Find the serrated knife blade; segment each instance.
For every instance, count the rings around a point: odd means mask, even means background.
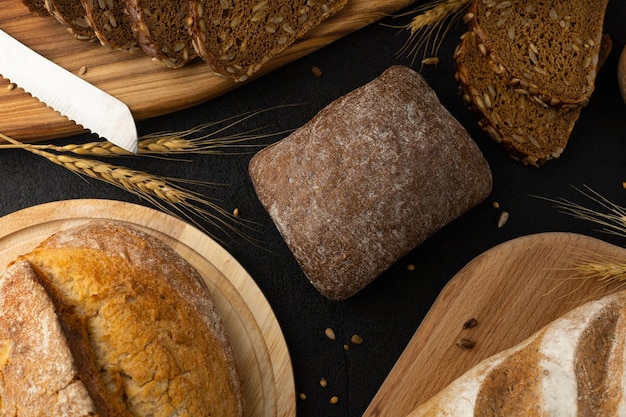
[[[0,74],[36,98],[76,123],[105,139],[130,152],[136,153],[138,144],[136,125],[131,112],[126,104],[34,51],[0,29]]]

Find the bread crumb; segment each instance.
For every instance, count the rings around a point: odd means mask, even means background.
[[[357,334],[354,334],[351,338],[351,342],[354,344],[359,345],[363,343],[363,338]]]
[[[344,350],[348,351],[350,347],[349,346],[348,344],[344,344],[343,346]]]
[[[319,382],[321,387],[327,387],[327,380],[323,377],[322,377]]]
[[[329,401],[330,404],[337,404],[339,400],[338,396],[332,396]]]

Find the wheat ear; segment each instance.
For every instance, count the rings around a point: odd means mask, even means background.
[[[207,199],[203,195],[180,186],[175,182],[193,184],[210,185],[206,182],[167,178],[91,159],[62,154],[56,154],[24,144],[0,133],[0,137],[14,145],[46,159],[83,177],[87,177],[108,183],[146,200],[167,214],[184,219],[207,232],[199,223],[194,216],[205,221],[230,236],[235,234],[251,241],[235,224],[240,225],[244,224],[251,228],[251,223],[243,221]]]
[[[583,190],[574,187],[577,191],[597,205],[598,209],[589,208],[577,203],[562,198],[552,199],[538,196],[534,196],[553,203],[558,210],[575,218],[595,223],[603,227],[600,231],[622,237],[626,237],[626,208],[616,204],[610,201],[589,187],[585,185]]]
[[[107,157],[128,156],[157,156],[188,154],[218,154],[222,155],[231,153],[243,146],[255,147],[251,142],[270,137],[283,134],[288,132],[281,132],[266,134],[258,134],[259,129],[251,130],[241,133],[225,134],[228,130],[245,121],[267,110],[257,110],[214,122],[205,123],[186,130],[171,132],[161,132],[148,134],[139,138],[137,155],[129,152],[107,141],[98,141],[79,144],[56,145],[50,144],[33,144],[15,143],[1,135],[9,144],[0,145],[0,149],[13,148],[25,148],[72,153],[83,156]]]
[[[411,64],[414,64],[420,51],[422,51],[422,65],[426,62],[428,56],[432,55],[436,56],[443,40],[448,32],[460,19],[464,15],[472,0],[431,0],[408,13],[412,14],[419,13],[413,17],[410,23],[400,27],[410,31],[410,36],[398,53],[400,55],[405,55],[412,58]]]

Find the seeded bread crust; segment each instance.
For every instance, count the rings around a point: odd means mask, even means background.
[[[236,81],[243,82],[253,75],[270,59],[282,51],[312,28],[344,7],[348,0],[307,0],[296,2],[257,0],[249,0],[238,2],[230,0],[190,0],[190,14],[193,24],[191,30],[194,46],[197,52],[209,65],[213,70]]]
[[[66,27],[69,32],[73,34],[77,39],[84,40],[92,40],[97,39],[94,31],[87,22],[85,10],[80,0],[45,0],[44,3],[48,12],[57,19],[60,23]]]
[[[257,153],[250,162],[249,170],[257,195],[309,280],[322,295],[333,300],[342,300],[356,294],[399,259],[442,227],[485,199],[492,188],[491,171],[481,152],[467,132],[439,101],[435,93],[418,73],[405,66],[393,66],[369,83],[336,100],[320,111],[313,119],[286,138]]]
[[[30,12],[36,14],[40,16],[45,17],[50,15],[47,9],[46,8],[44,0],[23,0],[23,4],[28,8]]]
[[[480,416],[494,416],[498,415],[514,417],[541,416],[626,416],[626,404],[623,400],[626,390],[624,375],[626,371],[626,293],[622,291],[583,305],[562,316],[519,344],[482,361],[429,400],[410,413],[407,417]]]
[[[147,55],[168,68],[180,68],[190,61],[197,57],[189,31],[189,7],[188,1],[126,0],[126,8],[135,36],[139,45]]]
[[[52,416],[74,416],[79,417],[96,416],[96,409],[79,377],[72,354],[64,336],[53,304],[42,287],[29,263],[24,261],[15,263],[0,275],[0,397],[0,416],[24,417],[45,415]]]
[[[137,40],[131,26],[125,4],[127,0],[81,0],[85,11],[87,20],[101,44],[109,49],[133,52],[138,50]]]
[[[475,0],[470,7],[468,18],[470,29],[475,33],[478,45],[497,66],[499,74],[504,77],[507,83],[515,84],[539,102],[546,105],[562,107],[572,107],[586,104],[594,89],[599,62],[604,17],[608,0],[580,0],[572,1],[550,0]]]
[[[161,240],[121,223],[96,221],[57,233],[21,258],[32,265],[48,295],[55,305],[66,338],[76,358],[88,358],[97,375],[85,364],[78,366],[80,380],[84,381],[92,399],[110,399],[105,404],[97,403],[107,412],[101,415],[166,417],[173,416],[218,416],[241,417],[243,413],[242,392],[234,357],[227,335],[210,295],[197,271]],[[120,400],[123,408],[113,407]]]

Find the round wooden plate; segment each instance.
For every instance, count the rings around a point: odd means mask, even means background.
[[[289,354],[283,335],[272,309],[256,284],[239,263],[218,244],[199,230],[175,218],[158,211],[138,205],[116,201],[87,199],[54,202],[28,208],[0,218],[0,265],[2,269],[12,260],[36,247],[40,242],[59,230],[98,219],[112,220],[128,223],[158,237],[170,245],[200,272],[209,288],[229,334],[242,375],[247,415],[265,417],[292,417],[296,416],[295,387]]]

